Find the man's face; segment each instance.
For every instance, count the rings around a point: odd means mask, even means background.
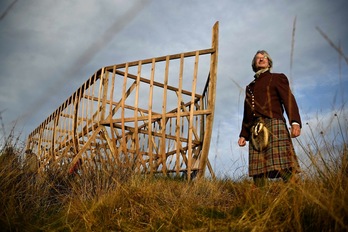
[[[259,52],[256,56],[255,62],[255,66],[256,66],[258,70],[261,69],[268,68],[269,66],[269,62],[267,56],[264,55],[260,53]]]

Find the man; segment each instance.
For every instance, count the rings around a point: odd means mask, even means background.
[[[253,177],[254,183],[258,186],[263,186],[266,182],[267,178],[281,178],[286,182],[294,180],[295,175],[300,169],[291,139],[300,135],[301,131],[301,120],[298,107],[295,99],[290,89],[289,82],[286,76],[281,73],[271,73],[271,69],[273,65],[273,61],[267,52],[263,50],[258,50],[252,61],[252,67],[255,74],[254,79],[246,88],[246,95],[244,105],[244,112],[242,126],[238,142],[239,146],[244,147],[249,140],[249,176]],[[285,109],[291,127],[289,132],[286,125],[286,121],[283,115]]]

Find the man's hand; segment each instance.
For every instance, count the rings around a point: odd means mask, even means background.
[[[291,137],[293,138],[297,137],[301,134],[301,130],[300,125],[296,124],[292,124],[291,127]]]
[[[244,137],[240,137],[238,141],[238,145],[241,147],[244,147],[246,145],[246,141]]]

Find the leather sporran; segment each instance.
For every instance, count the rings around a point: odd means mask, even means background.
[[[262,120],[259,120],[252,126],[251,131],[251,142],[254,149],[258,151],[262,151],[266,149],[269,143],[269,131]]]

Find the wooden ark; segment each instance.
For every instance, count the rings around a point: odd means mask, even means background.
[[[118,64],[101,68],[95,73],[57,109],[28,136],[27,148],[37,155],[40,164],[39,173],[45,172],[49,168],[56,168],[65,171],[77,171],[79,175],[83,175],[87,170],[102,169],[106,171],[114,169],[127,169],[134,173],[140,173],[156,175],[187,175],[188,180],[195,176],[204,177],[207,166],[211,177],[215,176],[208,159],[214,116],[218,55],[218,21],[212,29],[212,46],[206,49]]]

